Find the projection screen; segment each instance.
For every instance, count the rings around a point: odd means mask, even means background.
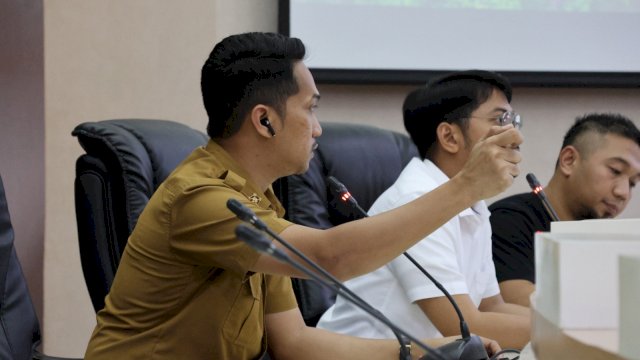
[[[318,81],[348,82],[419,83],[438,73],[464,69],[484,69],[498,71],[510,77],[515,85],[554,86],[583,86],[640,87],[640,48],[636,39],[640,32],[640,0],[285,0],[280,3],[280,32],[303,39],[307,47],[307,62]]]

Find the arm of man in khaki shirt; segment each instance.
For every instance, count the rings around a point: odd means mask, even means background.
[[[455,215],[480,200],[496,195],[512,184],[514,177],[519,174],[518,164],[522,158],[516,147],[523,141],[520,132],[510,126],[494,127],[487,137],[475,145],[467,162],[462,170],[449,181],[432,191],[405,205],[384,213],[324,230],[319,230],[297,225],[290,226],[281,233],[282,237],[336,277],[345,280],[369,272],[385,264],[438,228]],[[295,277],[303,275],[289,266],[281,263],[267,255],[262,255],[251,270],[258,272],[287,275]]]

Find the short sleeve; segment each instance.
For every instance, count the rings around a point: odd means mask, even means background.
[[[267,314],[276,313],[293,309],[297,307],[297,302],[293,290],[290,277],[273,275],[266,275],[267,292],[265,310]]]
[[[458,217],[455,217],[448,222],[420,241],[406,251],[415,261],[423,267],[452,294],[461,294],[469,292],[464,275],[458,265],[455,242],[460,237]],[[445,296],[406,256],[402,255],[396,258],[386,265],[411,302],[431,298]],[[434,183],[425,184],[423,178],[422,183],[409,182],[411,186],[404,186],[401,192],[388,190],[374,203],[369,212],[371,214],[377,214],[403,205],[421,196],[438,185]],[[391,188],[397,191],[397,185]]]
[[[169,240],[172,252],[179,258],[188,263],[208,265],[240,272],[246,272],[257,260],[260,254],[237,238],[235,234],[236,227],[242,223],[226,206],[227,201],[232,198],[238,200],[250,209],[276,233],[280,233],[291,223],[279,217],[276,211],[267,205],[260,206],[252,202],[242,194],[231,188],[216,183],[209,185],[200,185],[196,187],[180,189],[173,193],[168,190],[164,200],[169,202],[168,207],[170,211],[170,228]]]
[[[491,212],[490,220],[492,228],[492,244],[493,260],[496,271],[496,275],[498,282],[510,280],[527,280],[535,284],[535,272],[533,240],[535,230],[533,225],[529,219],[525,216],[516,212],[504,209],[497,209]]]
[[[482,292],[480,295],[482,299],[494,296],[499,294],[500,290],[496,276],[496,273],[494,263],[492,259],[491,251],[489,251],[488,255],[485,259],[480,275],[480,279],[478,280],[485,284]]]
[[[455,218],[416,244],[406,252],[423,267],[452,294],[465,294],[469,293],[465,278],[458,264],[454,239],[457,235],[455,231],[459,219]],[[405,256],[400,256],[389,263],[389,268],[406,293],[410,301],[414,302],[418,300],[444,296],[440,290]]]

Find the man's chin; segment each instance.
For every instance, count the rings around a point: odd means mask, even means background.
[[[576,217],[576,220],[585,220],[600,219],[604,219],[606,214],[607,213],[600,213],[595,209],[583,209],[579,216]]]
[[[309,168],[309,167],[308,163],[306,166],[301,169],[300,169],[293,174],[297,175],[301,175],[307,172]]]
[[[604,213],[600,214],[596,214],[595,212],[585,219],[611,219],[616,217],[617,215],[617,213],[613,213],[605,211]]]
[[[614,218],[620,214],[621,210],[621,208],[617,206],[613,205],[607,205],[607,207],[605,208],[603,216],[600,218],[606,219],[610,218]]]

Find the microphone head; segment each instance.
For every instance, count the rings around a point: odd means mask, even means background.
[[[234,213],[237,217],[244,221],[250,221],[254,216],[252,212],[238,200],[233,198],[229,198],[226,204],[228,209]]]
[[[346,193],[348,193],[346,186],[334,177],[332,176],[328,176],[327,179],[330,189],[335,192],[339,194]]]
[[[489,358],[481,339],[477,336],[471,336],[470,338],[464,339],[459,339],[437,348],[445,359],[467,360],[488,360]],[[423,359],[428,360],[434,359],[436,358],[428,355]]]
[[[240,224],[235,228],[235,233],[238,238],[257,251],[272,256],[278,260],[290,264],[291,260],[285,252],[275,247],[269,239],[261,232],[244,224]]]
[[[357,202],[350,193],[344,184],[332,176],[328,176],[327,179],[330,189],[335,193],[336,193],[341,201],[355,205],[357,204]]]
[[[529,184],[530,188],[532,189],[534,193],[538,194],[542,191],[542,187],[541,185],[533,173],[529,173],[526,175],[526,179]]]
[[[237,238],[241,240],[256,250],[262,252],[268,252],[271,246],[271,242],[260,232],[249,226],[244,224],[241,224],[236,227],[235,232]]]
[[[540,186],[540,184],[537,179],[533,173],[530,173],[526,174],[526,179],[532,189],[533,188]]]
[[[267,230],[268,228],[266,224],[257,217],[253,211],[236,199],[230,198],[227,202],[227,208],[231,211],[241,220],[250,223],[256,227],[261,230]]]

